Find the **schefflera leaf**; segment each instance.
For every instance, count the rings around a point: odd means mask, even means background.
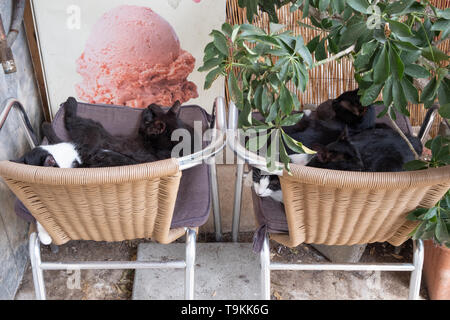
[[[310,149],[305,146],[300,142],[297,141],[291,137],[283,131],[282,130],[282,134],[283,140],[289,148],[290,149],[295,152],[302,154],[308,154],[312,155],[317,153],[315,151]]]
[[[375,84],[381,84],[385,82],[389,76],[390,72],[389,52],[388,43],[385,43],[376,63],[374,67],[374,76],[373,74],[374,79],[373,79]]]

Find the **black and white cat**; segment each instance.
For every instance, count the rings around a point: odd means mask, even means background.
[[[283,198],[280,181],[278,176],[274,175],[269,172],[263,171],[257,168],[252,168],[247,177],[245,181],[245,185],[253,188],[254,192],[260,197],[269,197],[278,202],[283,202]],[[288,156],[291,158],[291,163],[302,165],[306,165],[312,157],[311,155],[303,154],[296,154]]]
[[[64,105],[65,109],[64,121],[69,137],[79,154],[81,160],[80,167],[109,167],[131,165],[156,161],[170,158],[173,147],[178,143],[172,140],[172,133],[178,129],[187,129],[193,139],[193,129],[179,119],[181,107],[179,101],[166,112],[162,107],[154,104],[150,106],[142,112],[138,137],[113,136],[98,122],[78,116],[77,112],[78,102],[73,98],[69,98]],[[62,142],[55,133],[50,124],[43,124],[43,132],[52,144]]]
[[[180,103],[175,104],[166,114],[158,105],[153,105],[144,111],[142,115],[138,139],[114,136],[107,132],[101,124],[92,120],[83,118],[77,116],[77,101],[73,98],[69,98],[65,104],[65,112],[64,123],[72,142],[62,142],[56,134],[50,124],[44,122],[43,132],[51,144],[38,146],[14,162],[35,166],[56,167],[64,169],[86,167],[90,168],[97,167],[108,167],[130,165],[146,162],[150,162],[170,157],[173,144],[171,140],[171,135],[174,130],[187,127],[178,119],[180,108]],[[49,245],[52,241],[50,236],[41,225],[37,223],[38,232],[40,240],[43,244]]]
[[[60,144],[41,146],[35,148],[19,159],[13,161],[15,162],[29,165],[49,167],[70,168],[74,168],[81,165],[81,159],[76,147],[73,143],[58,143]],[[52,241],[51,237],[41,224],[37,222],[38,235],[41,242],[45,245],[50,245]]]
[[[80,155],[74,143],[60,143],[53,145],[45,145],[37,147],[32,150],[19,159],[13,161],[15,162],[29,165],[38,166],[48,167],[71,168],[79,167],[82,163]]]

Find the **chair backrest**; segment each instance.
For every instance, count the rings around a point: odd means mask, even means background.
[[[61,169],[29,166],[6,161],[0,162],[0,174],[13,192],[47,231],[55,244],[60,245],[72,240],[119,241],[146,238],[150,238],[162,243],[169,243],[184,233],[184,229],[176,230],[170,229],[175,204],[181,177],[177,161],[170,159],[156,163],[113,168],[75,169]]]
[[[273,239],[286,245],[293,247],[303,243],[308,243],[332,245],[349,245],[388,241],[394,245],[399,245],[408,239],[410,234],[418,223],[406,220],[408,213],[418,207],[430,208],[436,204],[450,188],[450,166],[410,172],[378,173],[336,171],[302,166],[291,165],[292,177],[286,173],[280,178],[283,191],[285,209],[289,230],[289,235],[272,234]]]

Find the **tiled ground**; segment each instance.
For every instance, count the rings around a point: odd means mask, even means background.
[[[285,271],[276,271],[272,274],[272,299],[279,299],[406,299],[408,295],[409,273],[401,272],[345,272],[305,271],[301,272]],[[69,275],[66,271],[45,272],[45,278],[47,282],[47,293],[49,299],[131,299],[134,275],[134,271],[82,271],[80,287],[69,290],[68,285],[73,287],[73,275]],[[67,261],[72,259],[87,260],[97,259],[104,260],[118,260],[135,259],[137,242],[127,242],[112,244],[108,244],[89,242],[71,242],[59,248],[59,253],[54,254],[46,247],[43,253],[43,260],[58,261]],[[361,259],[365,262],[397,262],[410,261],[412,252],[411,243],[407,242],[397,254],[395,248],[387,244],[369,245]],[[297,262],[325,262],[328,261],[309,245],[302,245],[294,249],[290,249],[275,243],[271,243],[273,261]],[[28,268],[15,299],[34,299],[33,284],[30,267]],[[203,242],[213,241],[211,236],[200,233],[198,241]],[[244,234],[240,236],[243,242],[250,242],[253,234]],[[426,290],[422,284],[422,298],[426,298]],[[224,241],[229,241],[230,235],[226,234]]]

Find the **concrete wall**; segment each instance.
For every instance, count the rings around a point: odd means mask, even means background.
[[[13,210],[14,196],[0,178],[0,299],[13,299],[18,286],[21,280],[28,257],[27,244],[28,224],[16,216]],[[38,129],[42,119],[41,104],[37,89],[32,65],[24,30],[22,26],[20,34],[12,48],[18,70],[16,74],[5,75],[0,66],[0,112],[4,107],[4,101],[11,97],[17,98],[22,102],[35,129]],[[0,160],[16,159],[29,149],[27,142],[18,121],[18,116],[14,109],[0,133]],[[10,25],[12,6],[12,0],[0,0],[0,13],[7,31]]]

